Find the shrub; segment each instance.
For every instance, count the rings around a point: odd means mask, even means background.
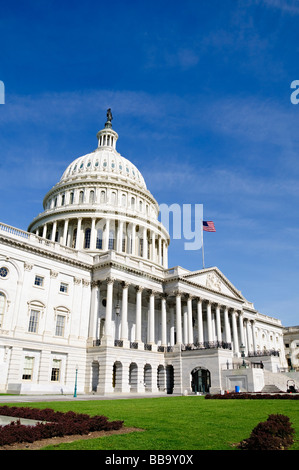
[[[104,431],[121,429],[124,421],[115,421],[109,422],[107,417],[98,415],[91,417],[89,415],[76,413],[70,411],[66,413],[56,412],[51,409],[39,409],[23,407],[16,407],[2,406],[0,409],[0,415],[16,417],[16,420],[5,426],[0,427],[0,446],[11,444],[18,442],[33,442],[37,440],[49,438],[56,436],[60,436],[78,434],[87,434],[94,431]],[[32,419],[40,421],[35,426],[25,426],[20,423],[20,418]]]
[[[295,431],[292,427],[288,417],[280,414],[271,414],[265,422],[261,422],[253,429],[249,438],[240,443],[239,448],[243,450],[287,450],[294,442],[293,436]]]
[[[299,400],[299,394],[277,393],[278,394],[256,393],[250,393],[242,392],[238,393],[232,392],[230,393],[225,393],[224,395],[218,394],[206,394],[205,397],[207,399],[276,399],[280,400],[281,399],[286,400],[284,399],[291,400]]]

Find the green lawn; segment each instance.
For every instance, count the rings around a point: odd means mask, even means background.
[[[124,426],[142,428],[146,432],[135,432],[125,435],[117,435],[75,442],[52,447],[46,449],[87,450],[228,450],[234,449],[233,445],[248,437],[258,422],[266,420],[269,414],[278,413],[287,415],[296,431],[295,437],[296,441],[291,450],[299,450],[299,402],[294,400],[206,400],[202,397],[196,396],[188,397],[170,397],[118,400],[85,401],[18,404],[18,406],[30,406],[40,408],[51,408],[57,411],[74,411],[91,415],[100,414],[107,416],[111,420],[124,420]]]

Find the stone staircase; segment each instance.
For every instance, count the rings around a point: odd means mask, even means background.
[[[262,390],[260,390],[264,393],[279,393],[283,392],[284,394],[287,390],[288,386],[288,380],[291,380],[290,376],[289,376],[285,373],[273,373],[269,371],[265,370],[264,371],[264,386]],[[298,380],[293,382],[295,382],[295,388],[299,390],[299,385]]]
[[[263,393],[280,393],[284,391],[280,389],[275,385],[265,385],[261,391]]]

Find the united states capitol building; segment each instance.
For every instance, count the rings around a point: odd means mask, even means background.
[[[260,391],[269,384],[275,384],[285,392],[287,378],[283,372],[287,367],[283,338],[283,327],[280,320],[259,313],[217,267],[189,271],[182,267],[168,267],[169,234],[158,218],[159,207],[136,166],[116,151],[118,135],[112,127],[112,115],[108,109],[106,126],[97,133],[98,147],[94,151],[78,158],[67,167],[60,180],[44,197],[43,212],[36,216],[25,231],[0,223],[0,391],[16,393],[73,393],[75,388],[78,393],[113,394],[186,394],[229,390]]]

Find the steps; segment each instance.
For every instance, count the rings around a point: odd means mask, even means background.
[[[265,385],[261,391],[261,393],[282,393],[282,389],[281,391],[277,386],[272,384],[273,385]]]

